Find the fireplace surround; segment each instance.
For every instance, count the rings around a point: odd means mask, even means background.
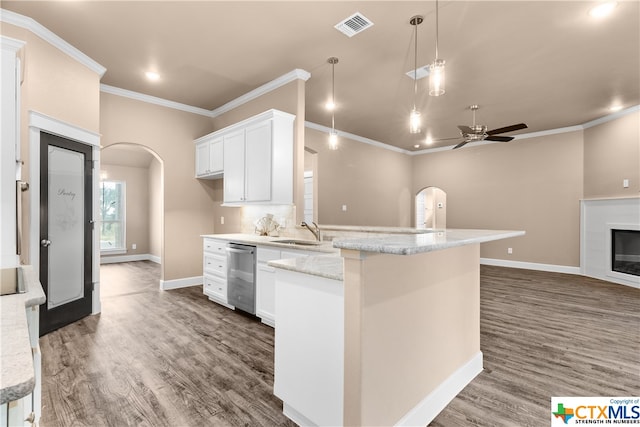
[[[581,201],[581,217],[580,268],[583,275],[638,288],[640,288],[640,215],[640,197],[627,198],[591,199]]]

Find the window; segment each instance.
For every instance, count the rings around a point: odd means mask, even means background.
[[[100,234],[100,246],[101,252],[107,252],[114,251],[123,252],[126,250],[125,237],[125,183],[120,181],[109,181],[105,180],[100,182],[100,209],[101,213]]]

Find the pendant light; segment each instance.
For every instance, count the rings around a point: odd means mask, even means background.
[[[429,96],[439,96],[445,94],[445,61],[438,57],[438,19],[438,0],[436,0],[436,28],[435,61],[430,65],[429,84]]]
[[[423,22],[423,17],[416,15],[411,18],[409,22],[414,28],[414,85],[413,108],[410,114],[409,123],[409,129],[412,134],[420,133],[421,129],[421,116],[420,112],[416,109],[417,87],[417,50],[417,26]]]
[[[338,136],[337,132],[335,128],[335,82],[335,66],[339,61],[337,57],[330,57],[327,61],[332,67],[332,94],[330,103],[329,103],[332,114],[332,121],[331,130],[329,136],[329,148],[332,150],[337,150],[338,146]]]

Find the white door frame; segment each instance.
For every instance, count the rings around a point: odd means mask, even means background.
[[[93,220],[96,225],[93,232],[92,275],[92,280],[94,287],[92,298],[92,315],[101,312],[100,300],[99,261],[100,257],[99,242],[98,209],[100,150],[100,135],[96,133],[56,119],[35,111],[29,111],[29,148],[30,170],[29,177],[30,183],[29,196],[30,204],[29,227],[30,232],[29,243],[29,262],[35,269],[39,267],[40,205],[40,132],[44,131],[53,134],[91,146],[94,164],[92,212]]]

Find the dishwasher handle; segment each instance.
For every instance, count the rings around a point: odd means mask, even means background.
[[[254,250],[248,249],[227,248],[226,248],[226,251],[230,253],[247,254],[254,254]]]

